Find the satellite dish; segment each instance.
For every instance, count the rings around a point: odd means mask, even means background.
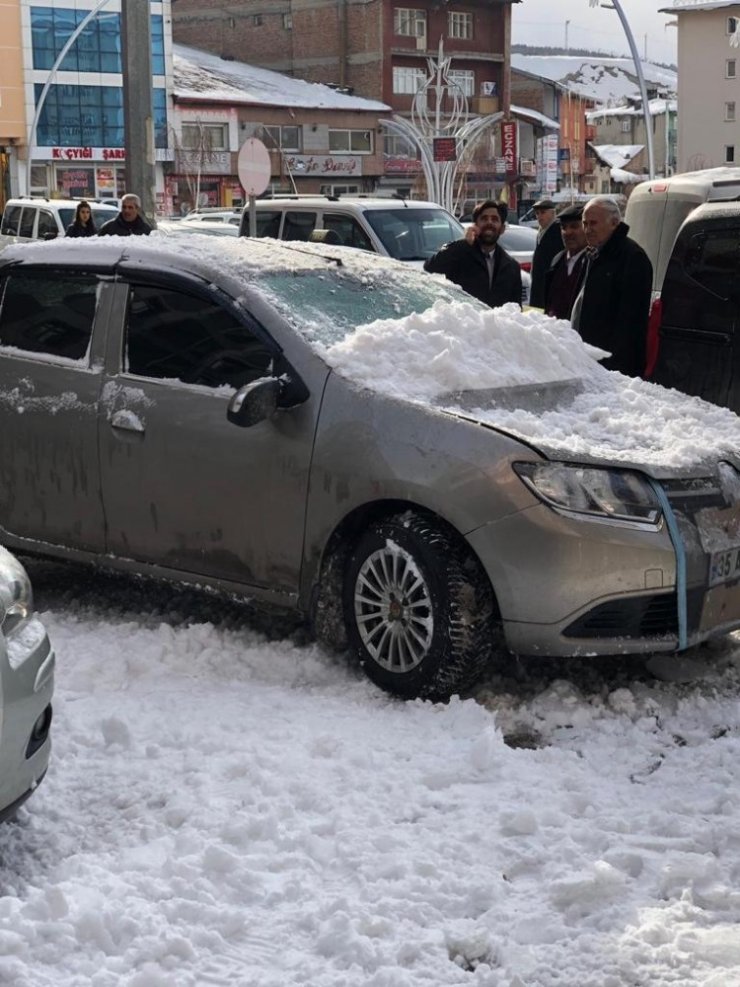
[[[271,174],[271,164],[269,154],[263,142],[255,138],[248,138],[239,150],[237,162],[237,171],[240,182],[248,196],[254,196],[261,195],[267,188],[270,182]]]

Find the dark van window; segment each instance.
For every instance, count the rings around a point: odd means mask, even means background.
[[[664,312],[662,321],[664,326],[719,333],[732,332],[734,328],[736,284],[739,256],[737,234],[731,230],[717,230],[696,234],[677,243],[666,273],[662,294]]]
[[[152,378],[180,380],[185,383],[214,387],[225,385],[236,388],[269,374],[273,356],[269,347],[255,335],[228,310],[215,301],[184,292],[145,285],[131,285],[130,291],[126,340],[126,370],[134,375]]]
[[[24,207],[19,230],[19,236],[29,238],[33,237],[33,228],[37,213],[37,209],[30,207]]]
[[[28,352],[79,360],[86,356],[91,336],[96,307],[97,283],[94,278],[81,276],[56,278],[45,271],[42,279],[19,273],[7,277],[0,287],[0,345],[16,348]]]
[[[349,246],[374,252],[374,248],[368,236],[353,217],[325,212],[323,220],[323,228],[336,232],[342,245]]]
[[[275,239],[279,238],[281,211],[257,211],[256,218],[256,233],[257,237],[270,237]],[[244,221],[246,225],[245,231],[247,235],[249,231],[249,215],[247,210]]]
[[[58,227],[54,215],[50,212],[46,210],[40,210],[39,215],[37,229],[37,237],[40,239],[57,237],[58,233]]]

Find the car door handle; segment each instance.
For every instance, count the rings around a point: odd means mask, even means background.
[[[136,413],[126,409],[122,409],[114,413],[109,420],[112,428],[124,431],[144,434],[145,430],[145,425]]]

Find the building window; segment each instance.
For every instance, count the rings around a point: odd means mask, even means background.
[[[66,56],[60,67],[60,71],[121,73],[121,32],[120,13],[102,14],[89,23]],[[32,52],[34,69],[50,69],[64,46],[89,11],[47,7],[31,7]],[[165,75],[163,20],[161,15],[151,17],[152,71],[154,75]]]
[[[732,35],[736,33],[738,25],[738,18],[731,16],[727,18],[726,27],[726,31],[727,35]]]
[[[465,39],[473,39],[473,13],[457,12],[450,11],[448,15],[448,33],[450,38]]]
[[[726,145],[725,148],[725,163],[730,164],[734,164],[735,160],[735,145]]]
[[[252,18],[252,22],[253,26],[262,26],[263,22],[263,18],[261,14],[255,14]]]
[[[340,154],[345,153],[368,154],[373,152],[372,139],[372,132],[368,130],[347,130],[329,129],[329,148],[331,152]]]
[[[301,133],[301,127],[294,125],[276,126],[263,126],[261,129],[262,136],[268,149],[273,148],[278,148],[284,151],[295,152],[300,152],[302,148]]]
[[[726,59],[725,78],[732,79],[736,78],[736,59]]]
[[[448,71],[448,81],[458,86],[466,97],[471,97],[475,95],[475,78],[473,70],[452,70]]]
[[[292,30],[293,24],[292,17],[292,13],[284,13],[282,16],[283,29],[288,30]]]
[[[183,123],[181,138],[182,148],[189,150],[200,150],[219,151],[228,150],[228,124],[204,124],[197,122]]]
[[[727,122],[734,122],[736,118],[736,105],[734,101],[730,101],[724,103],[724,120]]]
[[[425,82],[426,76],[423,70],[415,68],[401,67],[393,66],[393,93],[396,95],[414,95]]]
[[[394,33],[398,35],[414,37],[422,37],[426,36],[426,11],[420,9],[400,8],[396,8],[394,12]]]
[[[414,159],[418,158],[418,153],[416,147],[404,137],[386,134],[384,137],[385,145],[385,154],[392,157],[406,157]]]
[[[79,147],[105,147],[124,148],[123,91],[120,87],[96,86],[52,85],[49,90],[42,110],[38,128],[38,146]],[[156,147],[167,147],[167,103],[165,89],[153,90],[153,111]],[[35,84],[35,98],[37,103],[43,89],[43,84]]]
[[[631,123],[629,119],[625,119],[621,121],[621,133],[630,133],[631,129]]]

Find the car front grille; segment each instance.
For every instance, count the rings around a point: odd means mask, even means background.
[[[610,601],[599,605],[580,617],[565,629],[563,636],[573,638],[606,638],[610,637],[641,638],[658,638],[678,634],[678,624],[677,595],[673,592]]]

